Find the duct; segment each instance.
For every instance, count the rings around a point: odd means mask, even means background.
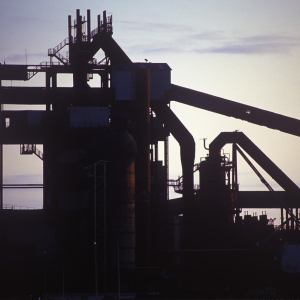
[[[236,143],[240,145],[264,170],[286,191],[299,199],[300,195],[300,190],[298,186],[279,168],[242,132],[221,132],[218,136],[209,146],[209,156],[212,158],[218,157],[220,149],[227,143]]]
[[[169,99],[175,101],[209,111],[243,120],[259,125],[274,129],[297,136],[300,136],[300,120],[292,118],[282,115],[250,106],[204,93],[172,84],[169,96]]]
[[[157,116],[161,118],[179,144],[180,144],[180,151],[182,167],[183,183],[184,187],[183,192],[183,196],[189,203],[193,196],[193,170],[195,155],[195,143],[193,137],[190,133],[177,117],[167,105],[163,106],[156,103],[151,103],[151,106],[155,112]]]
[[[91,50],[91,57],[92,57],[97,53],[100,48],[104,51],[106,56],[110,58],[111,62],[111,64],[116,65],[129,64],[133,62],[130,59],[122,49],[117,43],[111,36],[111,35],[104,32],[98,32],[100,33],[96,34],[93,38]]]

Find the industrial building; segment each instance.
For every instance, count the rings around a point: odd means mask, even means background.
[[[45,298],[49,295],[95,295],[131,293],[144,298],[244,298],[255,290],[265,291],[269,289],[278,295],[293,297],[299,293],[297,282],[300,270],[299,187],[242,132],[221,132],[209,146],[207,157],[195,162],[195,140],[170,107],[171,100],[191,106],[285,132],[296,136],[300,136],[300,120],[224,99],[182,87],[171,83],[171,67],[166,63],[133,62],[112,37],[113,31],[112,16],[98,15],[96,29],[91,28],[91,15],[89,9],[85,18],[77,9],[75,21],[69,15],[67,37],[55,47],[48,50],[49,61],[34,65],[0,65],[0,80],[28,81],[38,73],[45,73],[45,87],[21,87],[0,85],[0,103],[6,105],[43,105],[45,110],[6,110],[1,107],[0,118],[1,168],[0,209],[1,296],[14,294]],[[3,183],[3,145],[20,145],[20,155],[36,155],[43,163],[43,208],[32,210],[5,209],[3,202],[3,189],[25,187],[21,185],[7,185]],[[243,157],[269,191],[265,192],[239,191],[237,175],[237,152]],[[169,178],[169,148],[168,139],[171,133],[180,145],[182,176],[176,180]],[[264,212],[259,216],[241,215],[242,209],[277,208],[281,210],[281,224],[276,227]],[[249,156],[283,188],[283,192],[275,192],[253,164]],[[58,83],[58,74],[72,74],[73,87],[61,87]],[[226,144],[232,144],[232,152],[229,156],[221,151]],[[178,193],[178,198],[169,201],[170,186]],[[90,78],[99,78],[99,87],[89,87]],[[105,57],[99,62],[94,57],[100,49]],[[163,147],[164,159],[158,160],[159,147]],[[68,47],[68,57],[64,57],[59,51]],[[195,173],[199,173],[200,182],[194,182]],[[38,144],[43,145],[43,152],[37,149]],[[36,188],[34,183],[27,188]]]

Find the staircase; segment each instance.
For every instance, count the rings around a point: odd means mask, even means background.
[[[69,59],[62,56],[59,52],[59,51],[67,45],[71,44],[76,42],[76,36],[75,38],[71,38],[69,41],[69,38],[66,38],[54,48],[49,48],[48,51],[48,56],[53,57],[55,57],[61,62],[65,65],[69,65]],[[90,32],[90,37],[91,39],[96,36],[99,32],[104,32],[111,33],[111,35],[113,31],[112,22],[112,16],[108,16],[105,22],[101,21],[100,27],[95,28],[95,29]],[[87,40],[87,36],[83,36],[82,39],[83,42],[90,42]],[[30,78],[35,75],[34,73]],[[98,47],[97,50],[99,49]]]
[[[61,50],[64,46],[69,45],[69,38],[64,39],[60,44],[59,44],[54,48],[49,48],[48,51],[48,56],[55,56],[55,54]]]
[[[37,149],[35,144],[21,144],[20,147],[20,154],[23,155],[29,155],[34,154],[42,160],[43,160],[43,153],[38,149]]]
[[[41,70],[47,68],[51,67],[50,66],[50,64],[46,62],[41,62],[40,64],[33,67],[33,69],[28,69],[27,76],[27,80],[29,80]]]
[[[66,38],[54,48],[49,48],[48,51],[48,56],[53,57],[55,57],[61,62],[65,65],[69,64],[69,60],[70,59],[66,58],[59,53],[60,50],[67,45],[71,44],[70,43],[69,38]]]

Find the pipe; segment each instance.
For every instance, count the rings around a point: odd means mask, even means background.
[[[89,43],[91,39],[91,22],[90,13],[90,9],[88,9],[87,12],[87,37]]]
[[[81,42],[81,20],[80,11],[78,8],[76,11],[76,42]]]
[[[72,42],[72,26],[71,21],[72,23],[72,18],[70,14],[68,17],[68,31],[69,47],[69,52],[70,50],[70,46]]]
[[[194,138],[182,123],[173,112],[170,107],[161,103],[155,103],[154,100],[151,106],[157,115],[161,118],[165,124],[165,126],[169,129],[171,133],[180,145],[180,151],[182,167],[183,183],[184,181],[183,197],[185,198],[185,202],[191,202],[193,198],[194,193],[193,178],[193,171],[195,155],[195,145]]]
[[[136,75],[136,119],[138,131],[135,134],[135,139],[137,143],[136,174],[136,265],[139,267],[149,267],[151,264],[151,239],[150,194],[150,115],[149,111],[150,105],[150,69],[138,69]]]
[[[285,190],[296,198],[300,196],[300,190],[298,186],[279,168],[242,132],[222,132],[209,146],[209,156],[213,158],[217,158],[220,150],[225,144],[230,143],[236,143],[240,145],[262,168]]]

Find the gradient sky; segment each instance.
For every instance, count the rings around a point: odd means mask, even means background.
[[[92,29],[97,26],[97,16],[104,10],[113,15],[114,38],[127,54],[135,62],[144,62],[144,58],[151,62],[166,62],[172,69],[172,83],[295,118],[300,119],[300,1],[296,0],[188,0],[184,1],[180,0],[114,0],[88,1],[0,0],[0,61],[9,64],[37,64],[43,61],[49,61],[47,50],[54,47],[67,37],[67,25],[68,15],[75,19],[77,7],[84,16],[87,9],[91,9]],[[300,152],[300,138],[231,118],[172,102],[170,106],[192,134],[196,143],[196,163],[207,154],[201,139],[206,138],[208,144],[222,131],[242,131],[299,186]],[[247,165],[239,157],[239,181],[241,190],[267,190]],[[181,166],[179,162],[179,147],[176,141],[170,138],[170,178],[176,179],[181,173]],[[15,154],[19,157],[12,159],[12,150],[6,151],[5,172],[11,181],[16,175],[15,161],[24,160],[18,153],[18,146]],[[22,167],[34,177],[41,171],[41,164],[35,156],[29,167]],[[18,85],[44,85],[44,75],[40,74],[27,83],[23,82],[12,83]],[[267,175],[266,180],[277,190],[281,189]],[[61,85],[70,84],[70,77],[59,81]],[[102,59],[102,52],[95,56]],[[229,152],[230,147],[225,147],[225,152]],[[12,85],[9,81],[2,85]]]

